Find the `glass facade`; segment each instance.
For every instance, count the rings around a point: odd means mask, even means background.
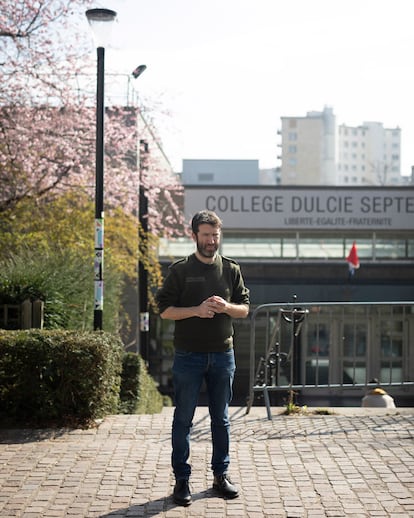
[[[270,259],[281,260],[285,259],[326,260],[339,260],[346,259],[354,242],[356,243],[359,260],[371,261],[378,260],[412,260],[414,256],[414,239],[408,239],[404,236],[392,236],[375,233],[354,236],[313,233],[298,233],[251,235],[229,235],[225,233],[222,242],[221,254],[237,259]],[[159,254],[160,258],[177,258],[185,256],[194,251],[194,242],[189,238],[180,238],[172,241],[160,239]]]

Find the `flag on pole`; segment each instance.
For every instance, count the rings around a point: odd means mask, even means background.
[[[349,267],[349,272],[350,276],[354,276],[355,270],[359,268],[360,266],[359,260],[357,252],[357,249],[355,241],[354,241],[350,251],[346,259],[348,263]]]

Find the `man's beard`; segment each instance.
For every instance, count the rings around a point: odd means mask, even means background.
[[[197,240],[197,250],[200,254],[202,256],[208,258],[213,258],[215,255],[218,249],[218,244],[210,245],[206,245],[202,246]]]

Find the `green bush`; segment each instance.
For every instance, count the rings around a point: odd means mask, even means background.
[[[0,420],[4,425],[9,423],[36,426],[71,424],[87,424],[108,414],[117,412],[119,400],[123,351],[120,339],[111,334],[102,332],[50,331],[40,330],[18,331],[0,331]]]
[[[41,250],[31,250],[23,249],[16,253],[9,253],[9,257],[0,261],[0,304],[19,304],[28,299],[32,301],[38,299],[44,301],[44,329],[54,329],[91,330],[93,326],[93,260],[75,251],[64,251],[51,249],[47,253]],[[111,264],[111,256],[108,251],[105,258],[107,265],[105,276],[105,299],[103,319],[104,323],[104,329],[109,332],[115,332],[119,327],[119,312],[121,297],[122,283],[121,274]]]
[[[159,392],[153,379],[149,374],[144,361],[137,353],[125,353],[123,358],[121,387],[120,392],[120,403],[119,412],[127,414],[149,414],[161,412],[164,403],[163,397]]]

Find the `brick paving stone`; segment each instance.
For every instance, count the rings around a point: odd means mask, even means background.
[[[282,416],[279,409],[273,409],[273,419],[268,421],[264,407],[253,407],[247,416],[243,408],[231,408],[232,435],[230,476],[240,490],[240,498],[229,501],[218,498],[211,489],[212,475],[209,467],[211,452],[209,419],[206,408],[199,408],[195,416],[192,437],[192,478],[193,504],[187,508],[175,507],[171,497],[174,482],[170,467],[170,432],[173,409],[165,409],[158,415],[107,416],[98,427],[87,430],[0,430],[0,518],[46,518],[75,517],[94,518],[154,516],[168,518],[182,517],[215,518],[224,516],[254,518],[383,517],[414,517],[414,425],[414,410],[397,408],[394,413],[366,412],[362,409],[337,409],[333,416]]]

